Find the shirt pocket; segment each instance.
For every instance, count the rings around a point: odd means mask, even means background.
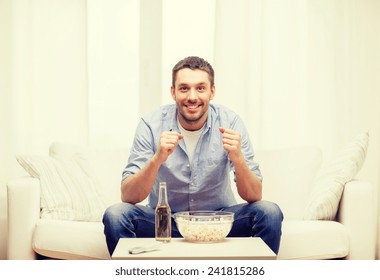
[[[217,157],[213,156],[209,158],[207,158],[205,164],[206,166],[212,168],[210,167],[217,168],[221,166],[221,165],[225,164],[226,160],[226,158],[225,156],[221,156]]]
[[[227,175],[228,169],[228,159],[227,154],[222,153],[224,154],[217,155],[213,155],[205,160],[199,167],[200,171],[202,169],[203,177],[207,183],[208,184],[214,182],[215,182],[215,180],[221,181]]]

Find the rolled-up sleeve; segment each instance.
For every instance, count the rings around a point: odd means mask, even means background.
[[[140,120],[136,130],[134,141],[132,146],[128,162],[122,174],[122,181],[124,181],[127,177],[136,173],[143,168],[148,161],[152,158],[155,152],[154,143],[154,139],[150,127],[143,121],[145,120]]]

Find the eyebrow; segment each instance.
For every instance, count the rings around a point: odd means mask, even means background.
[[[178,86],[187,86],[191,84],[188,83],[182,83],[178,84]],[[202,82],[198,83],[193,84],[195,85],[207,85],[207,83],[205,82]]]

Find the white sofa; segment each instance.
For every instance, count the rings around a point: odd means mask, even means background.
[[[0,260],[3,260],[7,258],[7,236],[8,232],[7,213],[7,189],[5,184],[3,185],[0,184]]]
[[[316,147],[298,147],[279,150],[256,150],[256,159],[260,164],[264,179],[264,199],[276,202],[282,209],[285,217],[282,230],[282,237],[278,259],[375,259],[376,207],[374,201],[373,188],[370,183],[360,180],[350,180],[345,186],[338,208],[338,212],[334,220],[323,220],[305,219],[305,210],[308,205],[314,181],[322,162],[322,152]],[[103,224],[99,221],[77,221],[52,218],[41,218],[41,179],[26,176],[12,180],[8,184],[8,220],[9,224],[8,247],[8,259],[32,259],[44,257],[62,259],[110,259],[103,231]],[[53,143],[50,149],[50,156],[57,159],[69,158],[81,153],[80,159],[90,163],[99,183],[101,194],[106,206],[120,201],[119,191],[121,172],[128,158],[128,150],[98,149],[91,149],[63,143]]]

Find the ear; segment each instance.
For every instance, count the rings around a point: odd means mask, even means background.
[[[174,101],[176,100],[175,91],[175,89],[172,85],[170,91],[171,91],[171,95]]]
[[[215,95],[215,90],[216,92],[215,87],[215,85],[214,85],[212,86],[211,87],[211,93],[210,100],[212,100],[213,99]]]

